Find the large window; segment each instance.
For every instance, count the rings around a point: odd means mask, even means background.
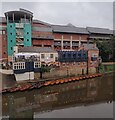
[[[41,54],[41,58],[45,58],[45,55],[43,54]]]
[[[14,70],[21,69],[25,69],[25,63],[23,62],[17,62],[19,63],[15,63],[14,62],[13,67]]]

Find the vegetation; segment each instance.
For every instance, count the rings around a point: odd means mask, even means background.
[[[100,52],[100,56],[102,57],[102,61],[105,62],[115,61],[115,36],[113,36],[112,35],[111,40],[105,40],[107,41],[103,40],[101,41],[98,39],[95,40],[96,43],[98,48],[99,48]]]
[[[105,65],[101,64],[99,67],[99,71],[102,73],[108,72],[112,72],[115,71],[115,63],[114,65],[110,64],[112,65]]]

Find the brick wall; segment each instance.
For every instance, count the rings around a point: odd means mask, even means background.
[[[7,46],[6,33],[4,34],[0,34],[0,50],[3,52],[0,52],[0,59],[5,59],[2,61],[7,61],[8,56],[7,51]]]
[[[81,35],[81,40],[87,40],[88,39],[88,35]]]
[[[62,34],[60,33],[53,33],[54,37],[54,39],[62,39]]]
[[[54,41],[52,40],[44,40],[46,39],[42,40],[38,39],[39,40],[33,39],[32,42],[33,46],[38,45],[54,45]]]
[[[64,68],[57,69],[53,69],[49,72],[45,73],[43,73],[43,78],[47,78],[48,79],[53,78],[57,78],[57,79],[61,77],[66,77],[67,75],[71,77],[73,76],[82,75],[83,71],[85,75],[87,73],[87,69],[84,65],[84,67],[78,66],[80,67],[76,66],[72,67],[74,66],[69,66],[67,69],[67,66],[62,67]],[[92,74],[96,73],[96,68],[94,67],[90,67],[89,70],[89,74],[92,73]],[[35,78],[36,76],[38,80],[40,76],[37,72],[37,75],[35,72]]]

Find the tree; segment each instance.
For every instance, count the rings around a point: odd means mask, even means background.
[[[100,56],[101,56],[103,61],[105,62],[109,61],[107,62],[111,61],[115,61],[115,51],[114,53],[115,49],[115,36],[111,36],[111,39],[109,40],[105,40],[99,41],[101,40],[97,39],[93,42],[96,42],[97,46],[98,47],[100,52]]]

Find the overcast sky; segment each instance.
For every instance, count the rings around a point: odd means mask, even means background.
[[[45,22],[53,24],[58,24],[65,25],[69,23],[70,23],[76,26],[81,27],[91,26],[92,27],[101,27],[113,29],[113,3],[111,2],[53,2],[55,3],[49,2],[12,2],[2,2],[2,11],[0,11],[0,16],[4,16],[4,12],[6,12],[10,10],[18,10],[19,8],[23,8],[32,11],[34,16],[34,19],[38,19]]]

